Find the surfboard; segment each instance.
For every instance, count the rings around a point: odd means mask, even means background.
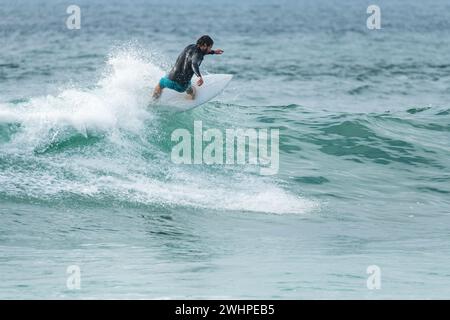
[[[172,89],[165,88],[159,99],[154,103],[158,108],[166,110],[179,111],[186,111],[194,108],[206,103],[221,93],[229,83],[233,76],[229,74],[212,74],[203,76],[204,84],[200,87],[196,84],[197,80],[194,76],[192,80],[192,84],[196,91],[196,96],[194,100],[189,100],[186,93],[180,93]]]

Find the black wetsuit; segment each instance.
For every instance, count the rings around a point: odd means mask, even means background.
[[[189,85],[194,73],[197,77],[201,77],[199,67],[202,62],[204,55],[211,54],[215,54],[212,50],[208,53],[202,52],[200,48],[196,44],[192,44],[187,46],[178,57],[175,64],[169,73],[167,77],[171,80],[176,82],[185,87]]]

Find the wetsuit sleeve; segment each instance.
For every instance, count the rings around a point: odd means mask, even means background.
[[[192,68],[194,72],[197,77],[201,77],[201,74],[199,68],[200,64],[202,60],[203,59],[199,57],[198,54],[195,54],[192,59]]]

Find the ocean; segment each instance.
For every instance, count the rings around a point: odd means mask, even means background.
[[[67,1],[0,0],[0,299],[446,299],[450,298],[450,1],[362,0],[336,1],[330,0],[160,1],[76,0],[80,13],[79,29],[68,28]],[[279,130],[279,168],[275,175],[261,175],[256,165],[175,164],[171,159],[173,131],[179,129],[193,130],[195,121],[223,132],[231,128]],[[204,74],[233,73],[233,79],[223,93],[202,106],[186,112],[161,112],[149,104],[154,85],[170,69],[181,49],[208,33],[225,53],[205,57],[201,69]],[[380,7],[380,29],[369,29],[367,8],[374,3]]]

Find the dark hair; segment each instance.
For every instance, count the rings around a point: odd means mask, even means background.
[[[211,46],[215,43],[214,42],[211,37],[207,35],[204,35],[197,40],[197,45],[200,46],[204,45]]]

